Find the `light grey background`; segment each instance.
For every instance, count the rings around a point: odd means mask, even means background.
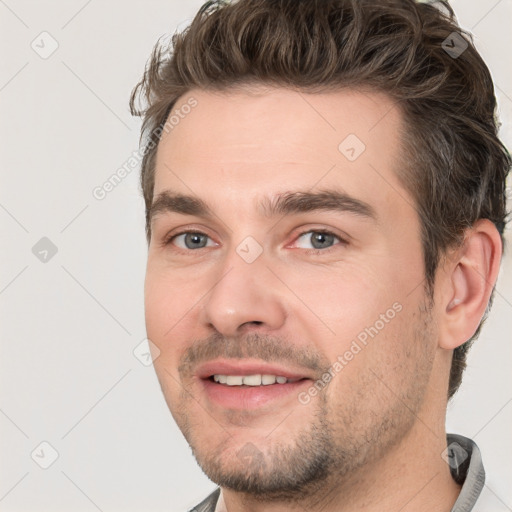
[[[82,0],[52,1],[0,0],[0,42],[2,50],[0,77],[0,142],[2,175],[0,193],[1,260],[0,275],[0,511],[177,511],[189,508],[215,487],[200,471],[166,407],[152,367],[143,365],[132,352],[144,340],[143,287],[146,253],[143,203],[138,186],[138,166],[101,201],[91,193],[124,165],[138,148],[139,120],[129,118],[128,98],[158,37],[186,26],[203,1]],[[495,497],[496,510],[512,510],[511,468],[512,450],[512,388],[509,375],[512,357],[512,259],[510,251],[504,260],[492,312],[481,337],[472,350],[463,386],[449,410],[448,430],[474,438],[482,450],[487,473],[487,491]],[[502,137],[512,147],[512,68],[510,63],[512,0],[461,0],[452,2],[463,27],[471,29],[495,79],[503,124]],[[59,252],[42,263],[31,250],[42,237],[48,237]],[[39,466],[51,463],[54,449],[59,456],[47,470]]]

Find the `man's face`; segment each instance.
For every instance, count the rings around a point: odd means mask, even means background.
[[[195,90],[175,104],[175,112],[193,96],[198,104],[161,139],[157,155],[154,202],[158,202],[152,222],[145,291],[147,334],[161,352],[154,364],[168,406],[207,475],[221,485],[241,491],[281,496],[307,489],[330,475],[342,476],[382,456],[415,425],[416,415],[424,406],[436,348],[436,338],[431,316],[425,308],[424,272],[419,222],[413,200],[395,176],[399,168],[401,115],[386,96],[345,90],[327,94],[304,94],[285,89],[255,89],[250,92],[213,93]]]

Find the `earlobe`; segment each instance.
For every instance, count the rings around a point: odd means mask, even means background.
[[[480,219],[467,233],[464,243],[461,248],[454,253],[445,266],[448,270],[444,277],[446,284],[440,324],[440,347],[448,350],[452,350],[466,342],[475,332],[486,310],[498,273],[502,250],[501,238],[496,228],[492,222],[486,219]]]

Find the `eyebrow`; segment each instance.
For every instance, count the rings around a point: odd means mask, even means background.
[[[273,198],[265,197],[260,200],[259,207],[264,216],[271,217],[317,211],[347,212],[358,216],[376,221],[377,215],[373,207],[367,203],[338,190],[322,190],[317,192],[303,191],[287,192],[279,194]],[[175,213],[208,218],[212,218],[216,216],[208,204],[199,197],[164,191],[156,196],[149,210],[149,221],[152,222],[155,217],[164,213]]]

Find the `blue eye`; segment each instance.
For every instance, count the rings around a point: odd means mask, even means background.
[[[330,248],[339,243],[345,243],[345,241],[336,235],[328,231],[320,230],[310,230],[299,235],[295,243],[295,247],[303,249],[316,250],[325,250]],[[187,231],[170,236],[164,243],[165,246],[171,244],[181,249],[187,251],[211,247],[217,245],[209,236],[201,232]]]
[[[184,232],[179,234],[172,236],[170,240],[166,243],[174,243],[178,247],[182,249],[187,249],[191,250],[203,248],[209,246],[216,245],[209,238],[206,234],[198,232]]]
[[[329,232],[325,231],[316,231],[312,230],[304,233],[299,236],[297,240],[297,246],[301,248],[308,249],[324,249],[332,247],[336,241],[341,242],[341,239],[335,235]],[[304,241],[300,243],[301,239]],[[307,246],[308,243],[311,246]]]

